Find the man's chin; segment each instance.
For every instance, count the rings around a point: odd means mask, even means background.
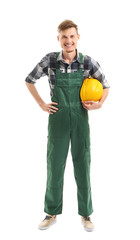
[[[67,53],[70,53],[75,52],[75,49],[71,50],[63,50]]]

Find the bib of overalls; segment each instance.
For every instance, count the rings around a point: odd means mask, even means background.
[[[83,130],[77,133],[80,137],[84,136],[85,132],[87,132],[87,124],[83,124],[88,121],[88,115],[87,110],[83,108],[80,97],[80,90],[83,83],[83,56],[80,52],[80,62],[77,72],[67,73],[61,73],[59,67],[59,63],[56,61],[56,76],[55,81],[54,94],[52,98],[52,102],[57,102],[58,104],[58,111],[52,115],[49,115],[49,135],[53,137],[61,137],[60,130],[63,131],[69,130],[67,129],[69,128],[71,132],[78,124],[82,124],[83,126]],[[57,59],[59,53],[56,54],[56,59]]]

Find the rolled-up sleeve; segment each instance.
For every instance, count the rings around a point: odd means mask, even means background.
[[[91,76],[96,79],[100,81],[103,87],[103,89],[107,88],[111,88],[110,87],[101,68],[98,62],[97,62],[93,59],[91,57],[91,63],[92,67],[90,71]]]
[[[29,74],[26,78],[25,81],[32,84],[35,84],[37,80],[46,75],[48,75],[48,71],[49,59],[49,55],[46,55],[46,56],[41,59],[41,60]]]

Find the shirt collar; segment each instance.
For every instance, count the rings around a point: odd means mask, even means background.
[[[65,62],[65,60],[63,58],[62,53],[62,49],[58,56],[57,61],[61,61]],[[81,63],[79,53],[77,49],[76,48],[77,54],[74,60],[72,61],[79,61],[77,62]]]

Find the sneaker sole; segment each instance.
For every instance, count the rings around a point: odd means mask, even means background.
[[[85,228],[84,227],[85,231],[90,232],[94,231],[94,229],[89,229]]]
[[[51,223],[48,227],[40,227],[39,225],[38,229],[41,230],[46,230],[47,229],[52,225],[56,223],[56,219],[55,221]]]

